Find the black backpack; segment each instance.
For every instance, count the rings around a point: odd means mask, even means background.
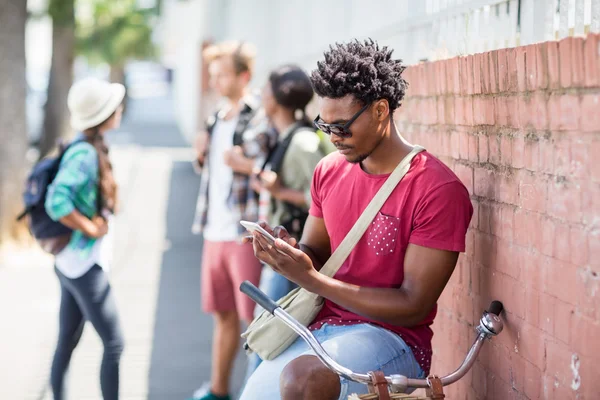
[[[52,220],[46,211],[45,204],[48,187],[54,180],[59,170],[61,162],[67,150],[72,146],[80,141],[75,141],[67,146],[62,148],[57,156],[45,158],[35,164],[26,181],[23,195],[23,200],[25,207],[24,211],[16,219],[20,221],[27,216],[29,217],[27,221],[29,229],[33,237],[39,241],[56,238],[68,235],[72,233],[72,229],[57,221]],[[98,203],[101,204],[100,194],[98,196]]]

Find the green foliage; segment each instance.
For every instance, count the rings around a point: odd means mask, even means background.
[[[135,0],[87,0],[86,6],[91,9],[90,18],[78,18],[76,34],[77,38],[77,53],[86,57],[90,63],[107,63],[112,66],[121,66],[131,59],[146,59],[153,58],[156,54],[156,50],[152,40],[152,27],[153,21],[156,16],[156,9],[138,9]],[[80,4],[85,0],[79,0]]]
[[[53,23],[65,27],[74,26],[75,22],[74,7],[75,9],[75,0],[50,0],[48,7],[48,13],[53,20]]]

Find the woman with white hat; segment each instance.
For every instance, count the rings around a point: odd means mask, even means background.
[[[119,364],[124,344],[115,301],[106,272],[109,262],[102,252],[104,238],[108,231],[107,219],[115,212],[117,200],[117,189],[104,138],[105,132],[119,127],[125,90],[121,84],[111,84],[91,77],[75,83],[70,90],[68,97],[68,107],[71,114],[71,125],[79,132],[74,143],[69,146],[61,160],[59,171],[48,189],[45,205],[46,211],[50,217],[73,229],[65,248],[56,255],[55,270],[60,283],[61,293],[58,340],[51,371],[51,383],[54,400],[65,400],[64,379],[73,351],[80,339],[85,321],[90,321],[103,342],[104,352],[100,373],[100,385],[104,400],[116,400],[119,396]]]

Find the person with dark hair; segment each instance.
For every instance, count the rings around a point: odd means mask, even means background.
[[[100,385],[104,400],[117,400],[119,396],[119,366],[124,343],[114,296],[106,273],[110,267],[110,256],[104,248],[109,227],[107,222],[117,207],[117,188],[108,154],[108,148],[104,140],[105,133],[119,127],[123,109],[121,104],[125,95],[125,88],[120,84],[112,84],[93,78],[87,78],[75,83],[70,90],[68,97],[68,105],[71,115],[71,125],[79,132],[73,144],[69,146],[61,160],[58,173],[48,188],[45,207],[50,217],[73,230],[63,248],[55,257],[55,271],[59,280],[61,292],[58,340],[52,364],[50,380],[54,400],[65,400],[65,376],[74,350],[79,342],[86,320],[91,323],[102,340],[104,351],[100,372]]]
[[[314,94],[309,77],[302,69],[294,65],[284,65],[271,72],[268,82],[264,85],[262,95],[263,108],[270,125],[277,132],[277,143],[270,152],[266,160],[254,174],[250,184],[259,195],[259,219],[273,226],[284,226],[288,232],[295,240],[299,240],[307,217],[311,201],[310,188],[313,173],[316,166],[324,155],[319,138],[312,123],[306,117],[306,108]],[[284,277],[265,265],[261,275],[260,287],[271,299],[280,299],[296,286]],[[260,358],[254,353],[249,360],[247,377],[260,365]],[[255,311],[261,311],[258,306]]]
[[[320,99],[319,112],[314,124],[326,133],[339,151],[326,156],[318,165],[313,176],[311,194],[312,202],[301,240],[297,244],[282,227],[262,226],[279,238],[273,247],[257,232],[252,239],[256,256],[286,278],[303,288],[324,298],[325,303],[309,327],[331,356],[342,365],[362,373],[376,370],[420,379],[429,373],[432,351],[432,324],[437,311],[436,303],[453,272],[460,252],[465,251],[465,238],[473,211],[467,189],[450,169],[430,153],[412,145],[401,134],[393,121],[393,113],[401,104],[408,83],[401,76],[405,68],[401,61],[392,58],[392,51],[370,40],[362,42],[356,41],[332,46],[311,76],[313,87]],[[241,399],[346,399],[350,393],[367,393],[367,387],[340,377],[325,367],[302,339],[298,339],[272,360],[263,361],[248,381]],[[344,239],[391,173],[407,156],[410,161],[408,172],[395,187],[367,229],[333,277],[317,273]]]

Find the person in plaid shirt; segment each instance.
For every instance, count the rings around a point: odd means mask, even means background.
[[[81,337],[85,321],[90,321],[104,344],[104,353],[100,370],[100,384],[104,400],[119,400],[119,366],[124,343],[115,301],[106,273],[110,266],[110,258],[106,249],[109,217],[116,209],[117,189],[104,138],[105,132],[119,127],[125,88],[119,84],[112,84],[93,78],[88,78],[75,83],[69,92],[68,105],[71,115],[71,124],[79,133],[62,158],[57,175],[48,188],[45,205],[49,217],[74,230],[68,243],[55,257],[55,270],[60,283],[61,295],[58,339],[51,369],[51,383],[54,400],[65,399],[65,376],[73,352]]]
[[[238,348],[241,329],[239,321],[250,323],[253,318],[254,302],[237,290],[245,279],[259,285],[262,264],[254,257],[252,245],[241,241],[245,231],[239,220],[256,221],[258,216],[258,197],[249,184],[249,177],[268,153],[270,137],[262,128],[258,99],[250,94],[247,88],[251,77],[254,61],[254,49],[248,43],[224,42],[207,48],[203,54],[208,63],[211,85],[223,99],[223,105],[208,122],[206,131],[199,134],[196,141],[197,158],[194,163],[197,171],[201,174],[201,182],[193,228],[194,233],[203,235],[203,249],[201,283],[202,311],[212,314],[215,319],[212,360],[212,374],[210,383],[205,383],[191,398],[204,400],[229,399],[229,383],[233,364]]]

